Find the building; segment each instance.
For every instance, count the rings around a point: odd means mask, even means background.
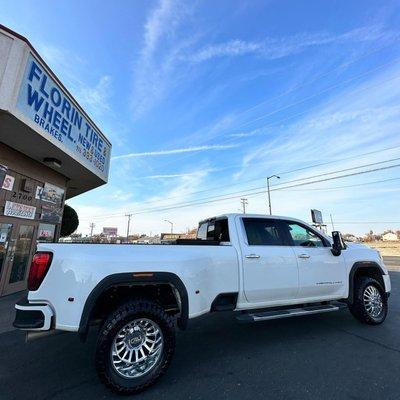
[[[35,250],[37,241],[58,241],[65,200],[107,183],[110,159],[111,144],[51,70],[32,46],[27,39],[0,24],[0,296],[25,289],[31,257]]]
[[[395,241],[399,240],[399,239],[396,233],[392,232],[387,232],[382,235],[382,240],[385,241]]]

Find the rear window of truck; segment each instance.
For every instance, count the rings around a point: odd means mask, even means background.
[[[221,242],[229,242],[230,240],[229,236],[228,219],[223,217],[222,219],[214,220],[207,221],[200,224],[198,230],[197,235],[197,239],[204,240],[211,240]]]

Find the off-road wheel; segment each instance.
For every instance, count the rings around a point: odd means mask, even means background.
[[[365,277],[360,277],[355,283],[353,304],[349,304],[349,308],[354,317],[363,323],[371,325],[377,325],[382,323],[386,318],[388,310],[387,295],[379,282],[373,278]]]
[[[157,303],[147,300],[136,300],[125,303],[117,309],[106,319],[99,332],[96,351],[96,368],[101,381],[108,387],[115,392],[126,395],[139,393],[155,383],[166,370],[171,362],[175,347],[175,331],[173,319]]]

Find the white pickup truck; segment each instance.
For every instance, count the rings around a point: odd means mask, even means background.
[[[27,331],[30,337],[61,331],[76,332],[85,340],[90,325],[100,323],[96,353],[96,367],[101,380],[114,391],[125,394],[134,394],[150,386],[164,373],[171,361],[175,345],[175,325],[184,330],[188,320],[212,312],[235,311],[240,321],[259,321],[333,311],[347,305],[352,314],[363,323],[374,325],[384,322],[388,309],[388,298],[391,287],[388,272],[378,252],[359,244],[345,244],[339,232],[333,232],[331,238],[303,222],[291,218],[260,215],[228,214],[200,222],[196,240],[179,240],[173,245],[126,245],[42,244],[33,259],[28,282],[30,291],[27,298],[17,303],[14,326]]]

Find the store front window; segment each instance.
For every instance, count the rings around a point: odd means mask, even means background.
[[[38,242],[54,242],[55,234],[55,225],[51,224],[46,224],[43,223],[39,224],[38,236],[37,238]]]

